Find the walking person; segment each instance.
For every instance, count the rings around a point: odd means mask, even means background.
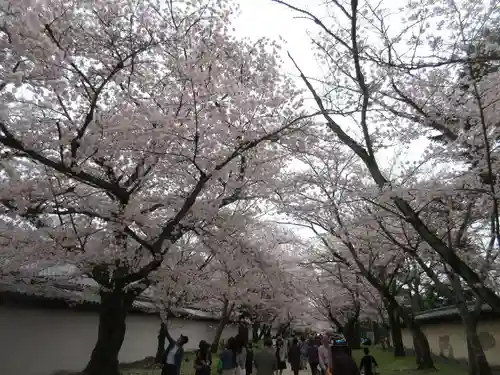
[[[307,353],[309,365],[311,369],[311,374],[314,375],[318,375],[319,358],[318,349],[319,345],[318,344],[318,340],[311,338],[309,340],[308,347],[308,351]]]
[[[181,366],[184,357],[184,353],[183,346],[189,341],[187,336],[182,335],[175,341],[166,329],[166,337],[169,343],[167,348],[164,353],[162,362],[163,364],[161,375],[179,375]]]
[[[360,363],[360,374],[369,375],[375,375],[376,373],[376,368],[378,365],[375,359],[370,353],[369,348],[364,347],[364,355]]]
[[[321,340],[321,345],[318,349],[319,363],[321,374],[322,375],[326,375],[327,371],[330,366],[330,344],[329,339],[327,335],[324,335]]]
[[[283,340],[284,339],[278,338],[276,342],[276,352],[275,352],[277,363],[277,373],[278,375],[282,375],[284,370],[286,369],[287,351],[286,345]]]
[[[256,375],[274,375],[275,371],[278,369],[278,365],[276,356],[272,349],[273,345],[272,339],[266,338],[264,341],[264,347],[260,352],[255,353],[254,358],[254,362],[256,370]]]
[[[301,366],[301,355],[299,343],[297,338],[295,337],[293,340],[288,352],[288,360],[290,364],[292,371],[294,375],[299,375],[299,373]]]
[[[195,362],[194,360],[195,375],[210,375],[211,371],[211,366],[212,364],[210,352],[210,344],[202,339],[199,344],[199,349],[196,353]]]

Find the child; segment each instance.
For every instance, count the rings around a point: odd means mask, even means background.
[[[374,357],[370,354],[369,349],[365,347],[364,350],[364,354],[365,354],[361,361],[360,366],[360,373],[364,374],[365,375],[375,375],[376,373],[376,366],[379,366],[378,365]]]

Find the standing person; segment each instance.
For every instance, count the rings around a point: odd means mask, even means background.
[[[326,375],[327,371],[330,366],[330,344],[329,339],[327,335],[324,335],[321,340],[321,346],[319,346],[318,351],[319,360],[319,364],[321,372],[322,375]],[[344,375],[346,374],[341,374]]]
[[[248,344],[247,350],[245,366],[245,375],[251,375],[253,371],[254,355],[254,353],[253,348],[251,343]]]
[[[278,338],[276,342],[276,349],[275,356],[276,354],[277,365],[278,375],[283,375],[283,370],[287,369],[286,368],[287,350],[286,345],[283,340],[284,339]]]
[[[202,340],[199,344],[199,349],[196,353],[195,362],[194,360],[195,375],[210,375],[212,362],[211,360],[210,349],[209,351],[210,345],[206,341]]]
[[[365,375],[374,375],[376,372],[376,368],[378,365],[375,359],[370,353],[369,348],[364,347],[364,355],[360,363],[360,373],[362,373]]]
[[[319,358],[318,349],[319,345],[318,344],[318,340],[312,339],[313,338],[309,339],[308,350],[308,360],[311,370],[312,375],[318,375]]]
[[[278,365],[276,356],[272,349],[273,344],[272,339],[264,339],[264,348],[259,352],[254,355],[254,362],[256,369],[256,375],[274,375],[274,372],[278,369]]]
[[[173,339],[167,329],[166,336],[169,343],[167,348],[164,353],[162,362],[163,364],[162,375],[179,375],[181,366],[184,356],[184,352],[183,347],[188,341],[188,337],[183,335],[182,335],[176,340]]]
[[[289,362],[294,375],[298,375],[301,367],[301,355],[299,343],[297,338],[295,337],[293,340],[288,352],[288,360]]]
[[[234,338],[229,338],[224,349],[219,355],[219,362],[218,366],[217,371],[219,375],[235,375],[236,361],[235,357],[234,344]]]

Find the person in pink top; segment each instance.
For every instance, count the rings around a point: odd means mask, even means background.
[[[330,366],[330,345],[329,338],[326,334],[322,338],[322,345],[318,348],[319,364],[321,372],[322,375],[326,375],[327,371]]]

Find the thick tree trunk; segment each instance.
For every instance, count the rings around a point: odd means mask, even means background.
[[[100,290],[101,303],[99,307],[99,316],[98,335],[97,342],[92,352],[90,360],[83,372],[88,375],[120,375],[118,359],[118,355],[124,339],[126,327],[126,317],[128,309],[132,306],[135,296],[120,290],[115,290],[110,292]]]
[[[161,322],[159,332],[158,334],[157,349],[155,357],[155,363],[161,363],[165,349],[166,336],[167,330],[166,324],[163,322]]]
[[[351,350],[361,349],[361,342],[359,322],[358,318],[353,318],[348,320],[344,327],[343,332],[348,345]]]
[[[492,375],[491,369],[486,357],[481,343],[479,337],[477,333],[477,321],[468,312],[468,317],[464,319],[463,316],[463,323],[466,330],[467,345],[468,353],[468,369],[469,375]]]
[[[391,333],[393,352],[395,357],[404,357],[406,353],[404,348],[402,336],[402,331],[400,319],[397,309],[393,304],[387,304],[387,312],[389,320],[389,324]]]
[[[418,369],[434,369],[434,365],[429,345],[427,338],[420,328],[420,326],[413,321],[409,324],[413,337],[414,346],[417,366],[418,366]]]

